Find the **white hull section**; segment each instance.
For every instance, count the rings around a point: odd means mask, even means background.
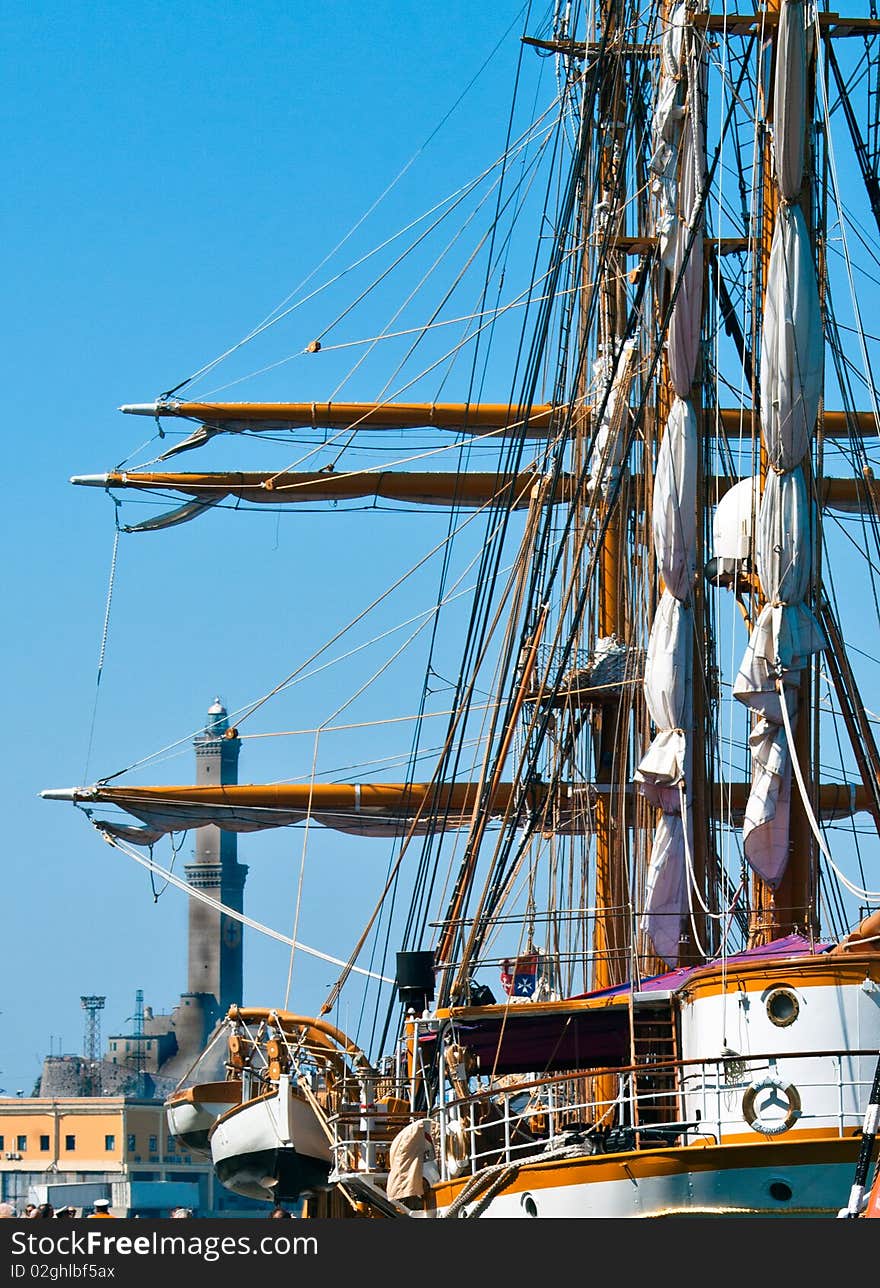
[[[499,1195],[477,1214],[482,1217],[651,1217],[674,1216],[835,1216],[846,1203],[852,1185],[854,1161],[819,1165],[809,1163],[715,1168],[707,1171],[642,1176],[629,1179],[621,1162],[618,1179],[551,1185],[527,1186],[528,1176],[520,1177],[527,1187],[514,1193]],[[479,1207],[479,1197],[464,1207],[469,1214]]]
[[[831,958],[823,971],[820,958],[806,963],[783,963],[754,977],[740,977],[733,968],[723,991],[697,988],[681,1007],[681,1056],[687,1060],[710,1060],[726,1049],[740,1058],[709,1074],[708,1064],[683,1073],[683,1119],[689,1122],[700,1121],[701,1130],[721,1141],[741,1138],[744,1132],[793,1135],[826,1131],[849,1134],[862,1123],[880,1048],[880,987],[870,971],[847,964],[850,981],[832,982],[833,962],[840,970],[842,958]],[[796,1098],[796,1114],[787,1127],[793,1090]]]
[[[509,1088],[493,1098],[510,1143],[488,1139],[480,1125],[467,1129],[463,1174],[445,1158],[442,1180],[434,1190],[438,1212],[460,1208],[471,1217],[658,1217],[677,1214],[707,1215],[834,1216],[847,1205],[880,1048],[880,960],[818,954],[709,969],[694,974],[676,993],[633,996],[635,1014],[653,1021],[656,1030],[637,1054],[662,1072],[653,1077],[635,1065],[618,1077],[615,1101],[565,1100],[566,1087],[553,1080],[531,1092],[554,1117],[543,1159],[533,1146],[513,1144],[518,1113]],[[614,1130],[590,1155],[564,1145],[566,1115],[589,1124],[613,1116]],[[664,1044],[664,1024],[677,1027],[677,1057],[671,1062]]]
[[[313,1109],[291,1086],[287,1077],[282,1076],[276,1093],[251,1100],[218,1118],[210,1134],[210,1149],[216,1175],[226,1187],[247,1196],[264,1199],[295,1200],[303,1190],[325,1183],[331,1164],[330,1146]]]
[[[200,1100],[196,1091],[192,1099],[182,1099],[165,1104],[169,1132],[184,1143],[191,1152],[210,1157],[209,1133],[218,1117],[237,1105],[240,1100],[240,1084],[230,1084],[230,1096],[225,1100]]]

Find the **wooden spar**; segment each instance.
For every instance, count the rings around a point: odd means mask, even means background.
[[[179,473],[113,472],[105,475],[73,477],[72,483],[109,488],[167,492],[172,491],[215,502],[227,497],[262,505],[304,504],[375,497],[421,505],[458,505],[478,508],[494,501],[511,509],[527,509],[535,487],[543,480],[535,471],[512,475],[489,472],[457,473],[385,471],[368,470],[347,472],[262,473],[258,472]],[[576,481],[565,476],[557,482],[553,503],[571,501]]]
[[[778,21],[778,0],[768,0],[767,10],[752,13],[692,14],[690,21],[712,33],[726,36],[748,37],[775,27]],[[836,12],[826,12],[816,15],[823,37],[864,36],[880,33],[880,19],[869,17],[845,17]],[[522,43],[535,48],[577,59],[596,56],[600,48],[600,44],[568,39],[543,39],[531,37],[521,37]],[[659,52],[658,44],[625,44],[622,53],[635,57],[656,56]]]
[[[727,35],[746,36],[759,33],[764,30],[772,30],[778,25],[780,0],[767,0],[766,11],[758,11],[752,14],[694,14],[692,20],[695,26],[705,26],[709,32]],[[873,17],[846,17],[837,12],[822,12],[817,15],[819,29],[825,37],[862,36],[880,33],[880,19]]]
[[[41,793],[42,798],[68,801],[88,807],[113,807],[133,811],[140,807],[172,812],[175,806],[202,806],[219,811],[245,809],[299,813],[333,813],[355,817],[360,814],[407,817],[422,807],[460,815],[473,809],[484,787],[478,781],[436,785],[427,783],[274,783],[226,785],[96,786],[46,790]],[[497,814],[507,810],[515,799],[522,799],[524,808],[540,818],[552,798],[564,807],[568,801],[573,808],[586,799],[609,794],[609,785],[532,784],[527,787],[515,782],[496,783],[488,807]],[[873,811],[873,797],[863,785],[831,783],[820,786],[817,795],[819,810],[825,818]],[[713,808],[720,816],[741,816],[749,795],[750,783],[734,782],[714,785]],[[223,828],[222,817],[208,820]],[[628,785],[623,790],[631,799],[633,792]]]
[[[496,501],[515,509],[527,509],[533,489],[545,479],[541,474],[529,472],[513,475],[484,472],[465,473],[384,471],[312,472],[293,473],[237,472],[195,473],[153,472],[110,472],[102,475],[74,476],[71,483],[114,490],[178,492],[197,498],[216,501],[228,497],[255,504],[284,505],[374,497],[416,504],[483,506]],[[815,481],[815,498],[826,510],[859,513],[868,501],[880,508],[880,479],[824,477]],[[577,481],[568,474],[557,479],[555,490],[545,488],[546,503],[558,504],[572,501]],[[740,479],[730,476],[712,476],[705,482],[713,501],[725,495]],[[636,482],[642,477],[638,471],[631,471],[630,476]]]
[[[561,427],[570,411],[565,405],[536,404],[526,412],[506,404],[333,402],[219,403],[172,401],[122,406],[126,413],[193,420],[210,426],[245,425],[250,429],[271,428],[331,429],[335,428],[392,429],[436,428],[457,432],[486,433],[509,431],[517,436],[544,437],[551,431],[555,415]],[[752,408],[743,405],[705,413],[705,432],[720,437],[750,437],[752,433]],[[850,414],[842,410],[823,411],[823,432],[826,439],[877,432],[876,418],[870,410]]]
[[[261,402],[225,403],[173,401],[124,405],[119,409],[129,414],[184,418],[208,425],[241,424],[256,429],[263,427],[396,429],[400,428],[431,427],[474,433],[508,430],[520,436],[523,432],[544,436],[549,432],[555,409],[549,404],[524,409],[507,404],[352,402]]]

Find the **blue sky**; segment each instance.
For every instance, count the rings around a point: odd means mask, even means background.
[[[316,285],[490,165],[502,151],[525,8],[509,0],[300,4],[79,3],[6,6],[1,21],[5,201],[2,213],[7,491],[4,499],[5,717],[4,975],[0,987],[0,1088],[30,1092],[45,1053],[82,1050],[81,994],[104,994],[103,1035],[128,1028],[139,987],[156,1011],[169,1010],[186,986],[186,897],[171,887],[155,901],[147,872],[102,842],[78,811],[39,799],[40,789],[90,782],[177,743],[180,753],[134,774],[139,782],[190,781],[194,771],[190,742],[216,693],[234,710],[267,693],[445,531],[445,517],[332,511],[316,516],[211,512],[189,526],[121,538],[100,687],[96,683],[114,538],[114,506],[100,491],[70,487],[69,476],[147,461],[161,449],[150,421],[120,416],[119,404],[151,400],[222,353],[286,298],[351,231],[342,251],[311,280]],[[195,392],[235,398],[374,398],[383,388],[385,356],[400,361],[406,339],[355,365],[366,348],[333,350],[332,344],[367,338],[387,323],[402,287],[395,277],[376,288],[364,313],[334,326],[320,356],[304,358],[302,350],[379,271],[370,261],[200,381]],[[284,694],[247,727],[240,777],[256,781],[305,776],[314,752],[312,729],[389,655],[388,642],[365,646],[380,627],[399,623],[432,600],[437,571],[431,566],[344,645],[365,644],[356,658]],[[297,932],[305,942],[344,958],[364,924],[388,863],[388,843],[329,836],[312,836]],[[303,838],[295,831],[241,839],[240,858],[250,866],[245,911],[285,934],[293,929]],[[378,734],[362,730],[320,740],[321,765],[344,781],[351,766],[408,749],[412,731],[407,723]],[[411,713],[421,674],[418,650],[412,661],[401,660],[345,714],[351,722]],[[246,1003],[281,1005],[288,972],[288,949],[249,931],[245,935]],[[168,469],[283,468],[293,464],[289,443],[221,441]],[[290,1003],[300,1011],[318,1008],[337,974],[331,967],[297,955]],[[524,77],[545,80],[539,102],[552,98],[552,63],[526,52]],[[426,245],[411,256],[401,281],[418,280],[434,254]],[[489,372],[483,397],[506,399],[510,374]],[[334,1017],[346,1030],[357,1028],[357,1000]],[[400,182],[364,225],[360,219],[403,171]],[[124,521],[138,521],[153,510],[127,502]],[[460,369],[444,391],[450,399],[463,395]],[[430,379],[406,396],[436,396]],[[403,775],[383,763],[376,778]]]
[[[195,732],[216,692],[233,708],[256,697],[289,672],[350,594],[352,559],[367,550],[356,593],[379,590],[399,545],[390,520],[329,515],[307,533],[294,516],[212,514],[184,529],[121,539],[101,687],[96,682],[114,531],[113,506],[102,492],[70,487],[69,475],[111,469],[150,437],[153,423],[120,416],[119,404],[152,399],[239,339],[323,259],[425,143],[507,31],[507,36],[462,105],[407,172],[403,204],[364,233],[363,246],[483,168],[502,148],[522,9],[510,3],[257,3],[36,3],[5,7],[2,18],[4,355],[8,486],[4,501],[6,626],[2,640],[7,687],[5,751],[4,977],[0,987],[0,1087],[30,1092],[45,1053],[82,1050],[81,993],[106,994],[102,1034],[128,1029],[138,987],[157,1011],[168,1009],[186,986],[186,898],[172,887],[155,903],[146,872],[104,844],[75,810],[39,799],[40,789],[89,781]],[[289,934],[300,843],[242,842],[240,857],[250,865],[246,911]],[[323,902],[300,926],[300,937],[345,956],[366,906],[356,898]],[[287,949],[247,932],[245,969],[249,1001],[277,1004],[287,971]],[[290,364],[258,388],[266,397],[321,398],[335,380]],[[244,744],[242,778],[282,778],[275,740]],[[298,323],[254,357],[251,368],[299,350],[327,312]],[[275,467],[279,457],[250,444],[246,455],[180,460],[180,468]],[[376,873],[374,842],[364,858],[342,843],[341,891]],[[290,703],[263,730],[313,725],[314,712]],[[296,1001],[319,1003],[336,974],[319,966]],[[193,761],[187,753],[151,781],[190,781]],[[251,385],[228,396],[259,396]]]

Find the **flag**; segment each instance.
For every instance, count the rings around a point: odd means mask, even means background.
[[[502,986],[508,996],[528,998],[533,996],[537,985],[538,965],[538,953],[534,952],[512,959],[504,959],[500,977]]]

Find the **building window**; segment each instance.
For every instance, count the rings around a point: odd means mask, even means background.
[[[40,1135],[40,1151],[47,1152],[50,1148],[50,1137],[47,1135]]]
[[[71,1134],[65,1136],[65,1150],[72,1151],[76,1149],[76,1136]]]
[[[26,1135],[19,1135],[17,1138],[17,1143],[16,1148],[18,1152],[24,1152],[27,1148],[27,1139]]]
[[[156,1152],[158,1148],[158,1137],[152,1134],[149,1138],[149,1150],[152,1154]]]
[[[134,1151],[136,1148],[136,1134],[130,1132],[127,1137],[127,1147],[129,1151]]]
[[[115,1148],[115,1135],[111,1134],[107,1134],[104,1139],[105,1141],[105,1151],[113,1151]]]
[[[5,1137],[2,1135],[0,1135],[0,1150],[3,1150],[5,1147]]]

